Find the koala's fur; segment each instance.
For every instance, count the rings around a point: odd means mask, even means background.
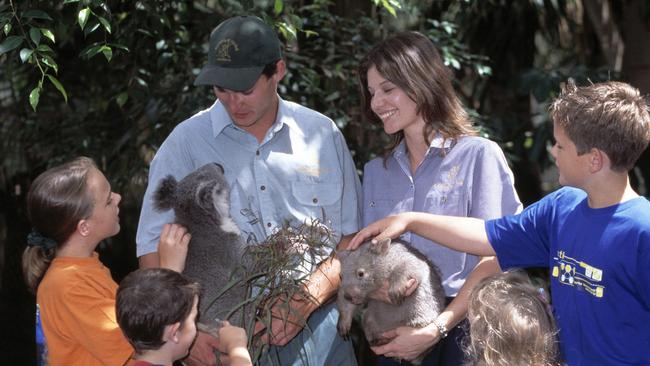
[[[388,340],[381,338],[381,333],[399,326],[423,327],[433,322],[445,307],[445,295],[439,269],[427,260],[425,256],[404,242],[387,239],[377,243],[365,242],[355,251],[341,251],[337,253],[341,263],[341,284],[338,292],[337,303],[340,315],[337,327],[340,335],[345,337],[349,332],[354,315],[358,308],[366,306],[362,316],[362,327],[369,343],[374,346],[385,344]],[[388,293],[391,304],[370,298],[385,283],[389,284]],[[410,277],[416,279],[419,285],[410,296],[404,297]],[[416,365],[421,363],[426,352],[411,362]]]
[[[213,305],[210,304],[227,284],[247,265],[242,262],[246,245],[240,237],[240,232],[230,215],[230,188],[225,178],[223,169],[218,163],[208,163],[185,177],[179,182],[171,175],[161,180],[154,196],[154,202],[157,210],[161,211],[173,209],[175,213],[175,222],[186,227],[192,236],[189,246],[184,274],[201,284],[202,290],[202,298],[200,304],[200,322],[210,325],[216,319],[228,320],[233,324],[242,326],[243,311],[236,311],[230,319],[225,319],[227,313],[246,298],[246,290],[244,284],[234,286],[217,299]]]

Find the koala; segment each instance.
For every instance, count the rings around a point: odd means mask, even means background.
[[[404,242],[385,239],[375,244],[367,241],[354,251],[339,251],[338,256],[341,263],[341,283],[337,298],[337,304],[340,315],[337,326],[340,336],[347,337],[355,312],[365,305],[365,310],[362,315],[362,328],[369,343],[373,346],[381,345],[390,341],[381,337],[382,332],[401,326],[423,327],[433,322],[445,307],[445,296],[439,269],[427,260],[425,256]],[[371,298],[386,282],[389,286],[388,293],[391,304]],[[408,297],[404,295],[407,289],[407,281],[411,278],[416,279],[419,285]],[[412,362],[419,366],[426,352]]]
[[[210,162],[178,181],[171,175],[161,180],[154,195],[154,203],[157,210],[161,211],[173,209],[175,214],[175,222],[186,227],[192,236],[189,245],[184,274],[198,282],[202,288],[202,298],[199,308],[201,322],[205,324],[218,324],[214,320],[228,320],[233,324],[243,327],[245,310],[240,310],[227,317],[227,313],[247,298],[246,286],[241,282],[225,290],[230,282],[240,276],[247,264],[243,262],[246,245],[240,235],[240,231],[230,215],[230,188],[224,176],[223,166]]]

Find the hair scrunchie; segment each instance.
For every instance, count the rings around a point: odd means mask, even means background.
[[[36,230],[32,229],[32,231],[28,234],[27,239],[27,245],[33,247],[40,247],[46,250],[53,249],[57,247],[57,242],[50,238],[44,236]]]

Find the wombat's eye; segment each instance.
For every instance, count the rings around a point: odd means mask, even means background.
[[[365,271],[363,269],[359,269],[358,271],[357,269],[357,277],[361,279],[365,277]]]

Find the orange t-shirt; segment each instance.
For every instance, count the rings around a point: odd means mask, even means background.
[[[115,300],[117,285],[113,280],[108,269],[99,260],[96,252],[92,257],[84,258],[68,257],[54,258],[37,290],[37,299],[41,312],[42,325],[48,350],[48,363],[53,366],[62,365],[124,365],[134,350],[123,335],[116,321]]]

